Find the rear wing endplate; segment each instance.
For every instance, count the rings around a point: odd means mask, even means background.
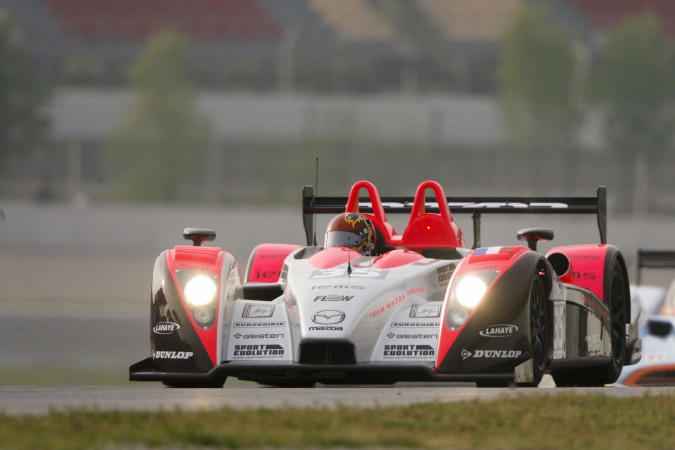
[[[642,269],[645,268],[662,269],[675,268],[675,251],[663,250],[652,250],[638,249],[637,274],[637,285],[641,284],[641,279]]]
[[[446,197],[451,214],[472,214],[474,238],[473,248],[480,248],[480,222],[482,214],[596,214],[601,244],[607,244],[607,187],[599,186],[595,197]],[[315,197],[313,186],[303,186],[303,221],[308,245],[316,245],[315,214],[338,214],[344,212],[348,201],[348,197]],[[411,213],[415,197],[380,197],[386,214]],[[359,202],[360,211],[368,213],[373,212],[369,198],[361,198]],[[425,211],[438,213],[439,209],[435,199],[426,198]]]

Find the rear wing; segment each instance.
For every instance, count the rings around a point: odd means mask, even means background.
[[[675,251],[663,250],[652,250],[638,249],[637,274],[637,285],[641,284],[641,276],[643,268],[664,269],[675,268]]]
[[[607,244],[607,188],[601,185],[597,190],[596,196],[590,197],[446,197],[451,214],[472,214],[474,239],[473,248],[481,247],[480,223],[482,214],[596,214],[601,244]],[[316,245],[316,234],[314,216],[318,214],[338,214],[344,212],[348,201],[348,197],[315,197],[313,186],[303,186],[303,221],[308,245]],[[400,214],[412,212],[414,197],[380,197],[386,214]],[[359,210],[366,213],[374,212],[368,198],[359,198]],[[425,207],[427,212],[440,212],[435,198],[426,198]]]

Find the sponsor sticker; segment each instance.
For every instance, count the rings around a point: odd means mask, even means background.
[[[246,304],[242,314],[242,318],[257,318],[272,317],[274,311],[275,305],[271,304]]]
[[[518,327],[514,325],[508,324],[497,324],[488,326],[483,330],[478,333],[484,337],[508,337],[514,335],[518,331]]]
[[[276,359],[283,358],[285,351],[284,347],[277,344],[265,344],[261,345],[249,344],[239,344],[234,346],[233,359]]]
[[[384,345],[383,359],[432,359],[435,355],[435,349],[430,345]]]
[[[412,328],[423,327],[430,328],[439,326],[439,322],[420,322],[406,321],[404,322],[400,321],[392,322],[391,327],[394,328]]]
[[[322,310],[312,315],[312,321],[317,324],[324,325],[331,325],[338,324],[344,321],[346,316],[344,312],[335,310]]]
[[[435,304],[413,305],[411,308],[409,316],[411,318],[433,318],[440,317],[441,309],[441,303]]]
[[[517,358],[521,356],[522,352],[513,350],[477,350],[473,352],[463,349],[461,353],[462,359],[465,360],[468,358],[475,358],[508,359]]]
[[[191,358],[193,356],[193,352],[175,351],[154,351],[153,349],[152,356],[153,359],[179,359],[183,360]]]
[[[390,339],[438,339],[438,334],[418,333],[407,334],[405,333],[394,333],[392,332],[387,335]]]
[[[233,326],[235,328],[261,328],[272,327],[270,328],[277,327],[285,327],[287,322],[282,321],[278,322],[270,321],[262,322],[235,322]]]
[[[347,269],[339,268],[334,269],[316,270],[311,273],[309,277],[311,279],[321,279],[342,278],[351,277],[349,278],[372,279],[384,279],[390,271],[368,267],[366,268],[353,268],[350,274],[348,274]]]
[[[276,333],[272,333],[250,334],[245,334],[237,333],[233,336],[238,339],[280,339],[284,337],[284,334]]]
[[[152,329],[153,333],[162,335],[166,335],[171,334],[179,329],[180,329],[180,325],[176,323],[170,322],[158,322]]]
[[[343,295],[334,294],[330,295],[324,295],[316,296],[313,301],[316,302],[347,302],[352,300],[356,296],[352,295]]]

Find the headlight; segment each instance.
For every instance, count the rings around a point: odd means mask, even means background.
[[[192,306],[200,306],[209,304],[214,300],[217,292],[217,286],[213,279],[203,275],[198,275],[188,281],[185,286],[184,293],[187,303]]]
[[[464,276],[458,283],[455,291],[459,304],[468,309],[473,309],[478,305],[486,292],[487,287],[484,281],[475,276]]]

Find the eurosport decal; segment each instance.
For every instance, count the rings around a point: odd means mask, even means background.
[[[468,358],[472,358],[479,359],[483,358],[500,359],[512,359],[520,357],[522,353],[521,351],[507,350],[476,350],[473,352],[463,349],[461,353],[462,359],[465,360]]]
[[[180,325],[176,323],[170,322],[158,322],[152,329],[153,333],[162,335],[166,335],[171,334],[179,329],[180,329]]]
[[[412,305],[409,316],[411,318],[433,318],[440,317],[441,309],[441,303],[436,304]]]
[[[346,268],[342,268],[319,270],[315,270],[310,274],[309,279],[320,279],[343,278],[349,277],[352,278],[369,279],[374,280],[385,279],[389,272],[388,270],[383,270],[369,267],[363,268],[354,267],[349,275]]]
[[[274,311],[275,305],[265,304],[246,304],[242,314],[242,318],[259,318],[272,317]]]
[[[508,337],[514,335],[518,331],[518,327],[514,325],[508,324],[499,324],[497,325],[491,325],[480,331],[479,334],[484,337]]]

